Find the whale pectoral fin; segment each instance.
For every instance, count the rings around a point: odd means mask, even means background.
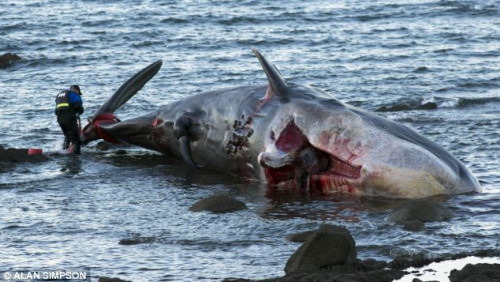
[[[252,50],[258,59],[261,64],[264,71],[268,79],[269,87],[265,97],[266,100],[270,99],[272,95],[276,95],[278,97],[282,100],[286,101],[288,100],[287,93],[287,89],[289,88],[288,84],[283,77],[277,68],[264,57],[257,49],[253,48]]]
[[[189,129],[192,124],[192,122],[189,116],[184,114],[177,118],[174,124],[174,132],[175,136],[179,139],[180,143],[180,149],[182,157],[186,164],[192,168],[197,169],[198,167],[194,160],[192,156],[191,151],[189,140]]]
[[[187,136],[183,136],[179,138],[179,139],[181,147],[181,152],[183,159],[187,165],[194,169],[197,169],[198,167],[196,163],[194,161],[192,156],[190,147],[189,140]]]

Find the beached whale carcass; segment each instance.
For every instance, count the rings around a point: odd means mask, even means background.
[[[202,93],[164,106],[146,115],[120,122],[113,113],[139,90],[161,67],[161,61],[155,62],[137,74],[123,85],[96,113],[82,131],[82,137],[84,144],[100,138],[111,142],[132,144],[160,152],[171,157],[182,159],[193,168],[201,166],[213,168],[223,172],[266,182],[272,187],[299,189],[312,192],[328,193],[341,192],[362,195],[404,198],[419,198],[443,194],[456,194],[482,190],[477,180],[466,167],[443,148],[406,126],[341,102],[321,90],[294,84],[286,81],[276,67],[254,49],[268,79],[268,84],[260,86],[245,86]]]

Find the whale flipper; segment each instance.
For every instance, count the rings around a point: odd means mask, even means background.
[[[183,159],[186,163],[188,165],[192,168],[196,168],[198,167],[194,161],[191,153],[190,144],[189,132],[192,124],[192,118],[188,114],[184,113],[175,120],[174,127],[174,135],[179,139],[180,143],[180,151]]]
[[[183,136],[179,138],[179,140],[181,144],[181,154],[186,164],[192,168],[197,169],[198,167],[193,158],[191,154],[191,151],[188,137],[187,136]]]

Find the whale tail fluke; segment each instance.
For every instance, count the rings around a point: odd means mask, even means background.
[[[155,76],[162,66],[162,61],[158,60],[140,71],[129,79],[123,84],[118,89],[94,114],[94,115],[88,118],[88,123],[82,130],[80,136],[83,144],[87,144],[91,141],[99,139],[103,139],[110,142],[117,143],[117,141],[112,136],[108,136],[100,127],[101,124],[110,124],[120,122],[120,121],[113,113],[124,104],[140,90],[149,80]]]
[[[153,77],[154,77],[161,67],[163,61],[159,60],[149,65],[143,69],[132,77],[123,84],[118,89],[105,104],[103,104],[99,110],[93,115],[92,120],[98,116],[103,113],[113,113],[124,104],[133,96]]]

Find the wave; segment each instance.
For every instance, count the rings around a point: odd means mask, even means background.
[[[470,2],[470,3],[458,1],[452,1],[448,0],[446,1],[442,1],[437,4],[438,6],[443,8],[448,13],[457,15],[480,16],[494,16],[498,15],[499,11],[499,6],[495,3],[488,3]]]
[[[478,105],[482,105],[492,103],[500,103],[500,97],[492,97],[470,98],[455,98],[433,97],[424,97],[426,98],[412,99],[402,99],[394,103],[388,105],[384,105],[380,107],[375,111],[380,112],[394,112],[401,111],[424,110],[433,110],[443,108],[465,108]]]
[[[169,17],[164,19],[163,18],[160,22],[162,23],[169,24],[186,24],[190,22],[191,21],[185,18]]]
[[[267,19],[247,16],[235,16],[224,19],[221,19],[217,21],[219,24],[226,25],[247,24],[259,24],[267,21]]]

